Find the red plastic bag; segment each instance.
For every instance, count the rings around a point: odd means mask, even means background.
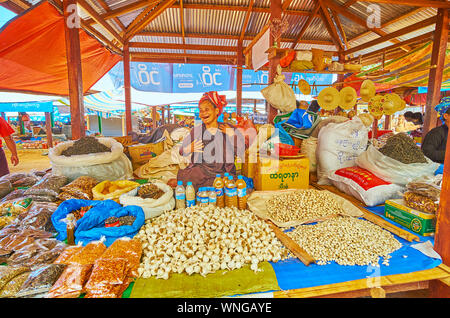
[[[243,117],[237,117],[237,123],[236,127],[239,132],[245,137],[245,145],[250,146],[256,138],[257,136],[257,131],[256,127],[252,121],[248,119],[244,119]]]
[[[284,68],[289,67],[292,62],[294,59],[296,55],[296,54],[295,50],[291,50],[286,56],[280,59],[280,66]]]

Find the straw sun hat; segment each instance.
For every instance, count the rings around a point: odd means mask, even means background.
[[[374,83],[370,80],[364,80],[361,85],[360,90],[360,96],[363,101],[368,102],[369,102],[371,98],[375,96],[376,91]]]
[[[339,92],[336,88],[332,87],[327,87],[327,88],[322,89],[317,98],[318,103],[321,108],[325,110],[332,110],[338,107],[340,101],[340,97]]]
[[[300,79],[297,85],[300,91],[303,95],[310,95],[311,93],[311,88],[307,81],[303,79]]]
[[[382,95],[376,95],[370,99],[368,103],[368,109],[371,115],[372,115],[376,118],[377,118],[383,115],[383,104],[384,100]],[[383,99],[383,103],[382,101]]]
[[[353,107],[356,103],[357,99],[357,95],[356,90],[352,87],[345,87],[340,90],[339,95],[340,96],[339,100],[339,105],[342,109],[347,110],[352,109]]]
[[[387,94],[383,96],[382,104],[383,106],[383,111],[385,115],[392,115],[399,110],[402,106],[401,99],[397,94],[393,93],[391,94]]]

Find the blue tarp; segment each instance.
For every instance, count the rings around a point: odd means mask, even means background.
[[[3,112],[53,112],[53,103],[52,101],[48,101],[40,102],[36,101],[38,102],[22,102],[4,103],[0,103],[0,110]]]
[[[380,259],[380,267],[366,266],[347,266],[339,265],[333,262],[327,265],[323,265],[311,264],[307,267],[297,259],[291,259],[275,263],[271,263],[274,269],[279,285],[282,290],[286,290],[304,288],[318,286],[374,277],[409,273],[433,268],[441,264],[442,260],[430,258],[411,246],[420,242],[409,242],[397,236],[395,236],[403,245],[400,249],[392,253],[389,262],[389,266],[383,265]],[[378,206],[366,209],[373,212],[387,220],[384,216],[384,206]],[[433,237],[427,237],[419,236],[421,243],[430,240],[433,243]],[[401,228],[408,230],[397,223],[393,223]]]

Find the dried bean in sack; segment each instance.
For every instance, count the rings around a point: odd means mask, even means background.
[[[0,290],[0,298],[4,298],[15,297],[17,293],[20,289],[23,284],[26,280],[31,272],[26,272],[17,276],[8,282],[3,289]]]
[[[31,272],[27,279],[24,283],[21,289],[17,294],[17,297],[27,297],[47,293],[57,280],[65,269],[66,265],[58,264],[50,264],[41,267]]]
[[[46,297],[47,298],[76,298],[80,296],[83,290],[84,285],[88,278],[91,272],[92,266],[90,265],[71,265],[66,267],[64,271],[50,290]]]

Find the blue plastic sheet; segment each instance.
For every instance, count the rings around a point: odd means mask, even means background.
[[[276,129],[277,127],[278,129],[278,135],[281,143],[292,145],[294,145],[294,142],[292,138],[284,129],[281,124],[285,122],[285,120],[274,125]],[[277,133],[273,134],[276,136]],[[274,138],[274,136],[270,137],[273,138]]]
[[[435,175],[442,174],[443,174],[444,164],[441,164],[435,172]]]
[[[333,262],[327,265],[323,265],[311,264],[307,267],[297,259],[291,259],[275,263],[271,263],[275,271],[279,286],[283,290],[297,289],[318,286],[374,277],[409,273],[433,268],[439,266],[443,261],[429,257],[410,246],[427,241],[433,242],[433,238],[420,236],[420,242],[409,242],[397,236],[394,237],[403,244],[400,249],[392,253],[389,262],[389,266],[383,265],[381,258],[379,263],[381,267],[367,266],[347,266],[339,265]],[[377,206],[366,209],[379,215],[388,221],[388,219],[383,217],[384,211],[384,206]],[[407,229],[395,223],[392,223],[404,229]]]
[[[289,118],[286,123],[298,129],[308,129],[312,127],[313,123],[313,119],[311,115],[307,113],[307,111],[303,109],[295,109]]]

